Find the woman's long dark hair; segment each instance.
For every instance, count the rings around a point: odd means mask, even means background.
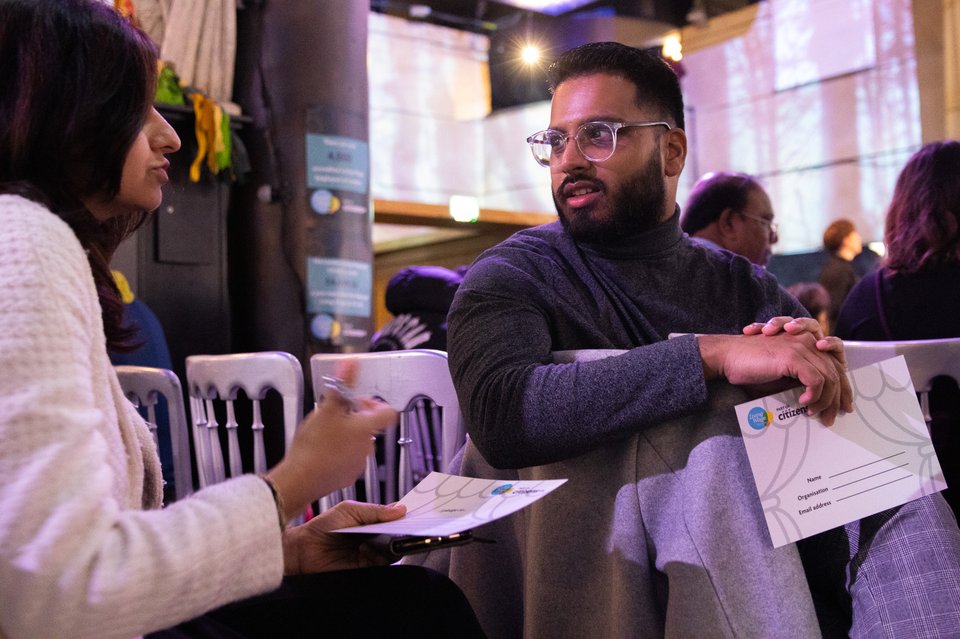
[[[99,295],[108,347],[128,351],[134,330],[123,325],[123,306],[108,264],[118,244],[145,221],[149,212],[99,221],[83,206],[82,199],[94,197],[111,199],[118,194],[125,159],[152,105],[157,69],[156,45],[111,8],[96,0],[0,0],[0,159],[0,193],[17,193],[43,204],[69,224],[87,253]]]
[[[910,158],[898,178],[885,222],[886,267],[893,272],[910,273],[960,263],[960,141],[949,140],[926,144]]]

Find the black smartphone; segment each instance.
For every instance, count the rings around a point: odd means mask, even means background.
[[[470,530],[449,535],[435,536],[393,536],[379,535],[370,542],[383,547],[390,553],[399,557],[412,554],[421,553],[443,548],[465,544],[475,540]]]

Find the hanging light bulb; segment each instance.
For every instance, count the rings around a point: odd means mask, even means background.
[[[521,58],[526,65],[534,65],[539,61],[541,54],[540,49],[533,45],[525,45],[521,51]]]
[[[458,195],[451,195],[449,199],[449,211],[452,218],[457,222],[468,223],[476,222],[479,218],[480,211],[478,199],[472,196]]]
[[[663,40],[661,49],[663,57],[675,61],[679,61],[683,58],[682,49],[682,44],[679,32],[674,31],[666,35]]]

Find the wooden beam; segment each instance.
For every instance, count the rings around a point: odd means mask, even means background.
[[[405,225],[387,225],[379,223],[374,226],[373,248],[376,255],[426,246],[476,235],[480,230],[472,228],[465,229],[455,228],[440,228],[435,226]],[[398,229],[403,231],[398,233]]]
[[[390,200],[374,200],[374,223],[407,224],[467,229],[474,228],[508,228],[517,229],[540,225],[557,220],[557,214],[530,212],[519,212],[494,209],[481,209],[477,222],[458,222],[450,218],[448,206]]]
[[[737,37],[745,35],[753,26],[758,14],[759,4],[754,3],[737,10],[726,13],[710,18],[706,26],[690,25],[681,28],[681,38],[684,54],[692,53],[696,51],[717,45]]]

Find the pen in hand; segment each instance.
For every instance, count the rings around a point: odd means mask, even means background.
[[[352,391],[348,388],[343,380],[332,376],[323,376],[322,380],[325,388],[332,391],[342,399],[348,406],[349,411],[354,412],[359,411],[359,405]]]

